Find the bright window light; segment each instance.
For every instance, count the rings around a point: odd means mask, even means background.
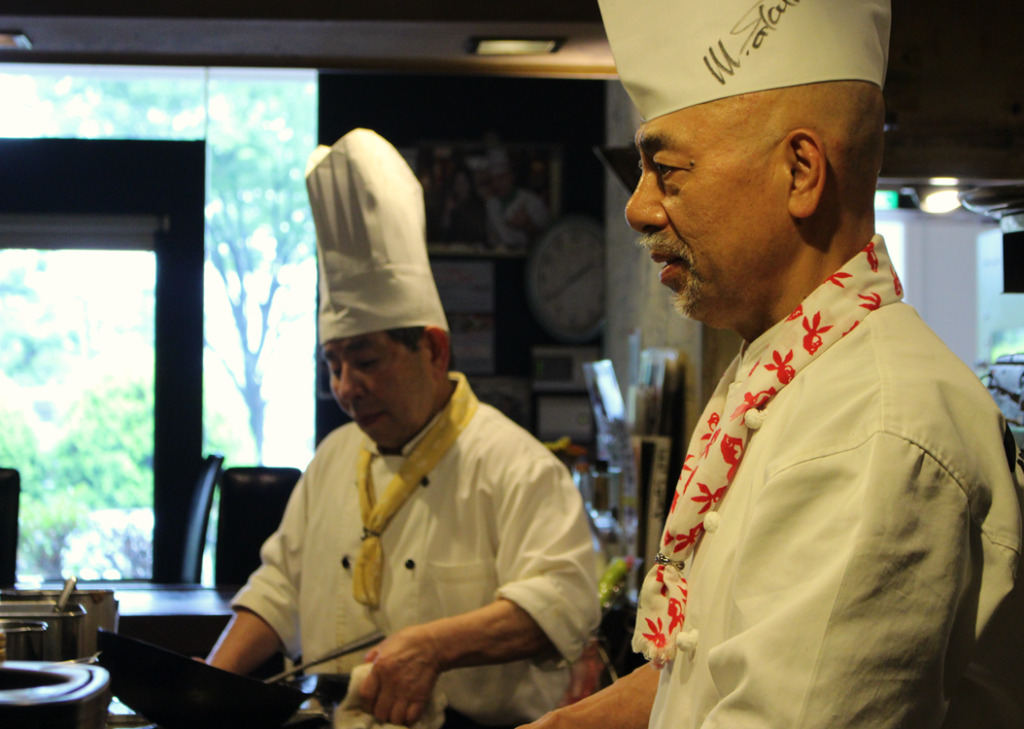
[[[934,214],[947,213],[961,206],[958,197],[958,190],[954,189],[945,189],[928,194],[922,201],[920,207],[923,211]]]

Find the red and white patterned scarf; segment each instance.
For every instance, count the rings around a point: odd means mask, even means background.
[[[870,244],[808,296],[777,329],[762,359],[747,373],[742,388],[735,388],[733,398],[726,398],[734,379],[726,376],[718,386],[702,416],[686,456],[662,540],[658,563],[648,572],[640,592],[637,624],[632,643],[634,650],[643,653],[658,669],[674,659],[678,643],[688,648],[693,638],[682,632],[687,602],[687,583],[683,574],[684,563],[691,557],[705,529],[705,521],[714,511],[736,474],[745,451],[750,431],[760,427],[765,407],[799,372],[836,342],[852,331],[868,313],[902,298],[903,290],[880,236],[875,236]]]

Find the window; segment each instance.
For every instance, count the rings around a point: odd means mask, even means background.
[[[316,141],[317,84],[315,71],[299,71],[37,66],[6,64],[0,74],[0,95],[6,100],[0,118],[0,136],[207,141],[204,399],[203,450],[224,452],[227,465],[306,465],[313,452],[316,266],[314,232],[303,180],[305,160]],[[115,569],[97,566],[85,575],[77,558],[82,530],[55,545],[64,574],[113,578]],[[29,461],[29,445],[15,446],[6,438],[10,453],[0,451],[4,464],[16,467]],[[152,541],[152,479],[147,517],[136,513],[134,522]],[[46,506],[55,516],[62,506],[58,499],[46,498]],[[8,271],[5,263],[0,264],[0,282]],[[32,514],[25,497],[22,514]],[[118,569],[122,577],[142,575]],[[49,252],[33,262],[49,260]],[[25,576],[37,574],[26,566]],[[36,529],[24,523],[23,532]]]
[[[24,580],[56,579],[66,570],[86,579],[149,578],[152,572],[154,299],[155,261],[152,235],[159,223],[154,220],[86,219],[0,218],[0,429],[6,435],[0,442],[0,462],[18,465],[23,484],[21,503],[17,574]],[[115,250],[94,250],[95,245]]]
[[[876,229],[884,236],[905,290],[904,300],[915,308],[925,321],[954,353],[968,366],[982,375],[986,358],[979,350],[979,336],[990,339],[991,333],[983,324],[979,330],[979,315],[985,316],[987,275],[979,263],[983,258],[980,243],[986,233],[998,227],[992,220],[964,211],[960,211],[937,215],[908,210],[876,212]],[[998,269],[1001,276],[1001,255]]]
[[[978,237],[977,256],[977,289],[978,303],[977,362],[979,374],[985,374],[999,356],[1024,353],[1024,296],[1017,294],[1003,294],[1003,234],[999,229],[985,231]]]
[[[210,130],[207,139],[209,180],[207,188],[207,249],[204,387],[204,448],[226,454],[226,465],[265,465],[305,467],[313,455],[316,296],[317,276],[314,228],[304,181],[305,162],[316,145],[316,81],[313,72],[224,71],[210,73],[209,92]]]

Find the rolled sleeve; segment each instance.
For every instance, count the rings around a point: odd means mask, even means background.
[[[301,637],[299,627],[299,594],[306,519],[305,476],[292,492],[280,526],[263,544],[260,553],[262,563],[232,600],[232,609],[244,608],[257,614],[275,630],[287,654],[293,658],[301,654]]]
[[[547,636],[563,658],[571,662],[576,660],[582,652],[592,628],[589,614],[575,606],[573,599],[563,593],[564,580],[552,579],[547,576],[537,576],[502,586],[497,591],[497,597],[509,600],[527,612]],[[585,609],[587,600],[581,595],[579,602]]]
[[[499,585],[495,596],[512,601],[530,615],[565,659],[571,661],[578,658],[591,634],[597,627],[600,615],[597,595],[595,555],[580,496],[563,466],[552,458],[533,463],[503,507],[500,540],[497,558]]]

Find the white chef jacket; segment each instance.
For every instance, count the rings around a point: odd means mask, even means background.
[[[719,508],[720,525],[703,537],[689,571],[689,599],[684,631],[696,645],[663,670],[650,724],[655,729],[767,729],[939,727],[981,631],[1012,585],[1020,550],[1021,528],[1017,492],[1004,447],[1002,417],[982,385],[906,304],[892,304],[868,315],[855,330],[812,362],[766,406],[763,426],[750,434],[746,454]],[[765,352],[773,333],[769,331],[743,351],[739,380]]]
[[[361,542],[362,526],[356,482],[356,458],[364,441],[375,455],[371,464],[374,486],[381,494],[430,424],[402,451],[406,455],[381,456],[354,423],[342,426],[324,440],[291,496],[282,523],[261,549],[262,564],[232,603],[256,612],[274,628],[289,654],[310,659],[379,628],[388,635],[404,627],[468,612],[505,597],[532,616],[566,661],[577,658],[599,618],[593,549],[581,499],[564,466],[539,442],[491,406],[481,403],[473,418],[443,458],[393,518],[382,537],[385,564],[380,609],[373,611],[353,599],[352,572]],[[563,662],[522,660],[506,664],[451,670],[438,680],[452,707],[482,724],[509,724],[529,721],[556,707],[569,679]],[[315,671],[343,671],[362,661],[361,653],[347,661],[328,663]]]

